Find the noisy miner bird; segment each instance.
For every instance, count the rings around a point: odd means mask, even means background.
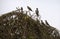
[[[39,11],[37,7],[35,11],[38,18],[39,15]]]
[[[33,10],[28,6],[27,7],[29,11],[31,11]]]
[[[21,7],[22,12],[23,11],[23,7]]]
[[[50,24],[46,21],[48,20],[45,20],[46,25],[48,25]]]
[[[31,11],[33,10],[28,6],[27,7],[29,11],[26,11],[30,13],[29,14],[32,18],[32,16],[30,12]]]
[[[21,7],[21,12],[23,12],[23,7]]]
[[[43,21],[44,20],[41,20],[41,24],[44,25],[45,25]]]

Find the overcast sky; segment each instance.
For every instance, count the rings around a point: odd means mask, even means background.
[[[24,7],[25,10],[27,5],[29,6],[34,10],[36,9],[34,8],[39,8],[40,14],[43,20],[47,20],[49,23],[51,25],[56,28],[60,30],[60,0],[0,0],[0,15],[3,14],[4,14],[11,11],[17,9],[15,8],[19,6],[20,8],[21,6]]]

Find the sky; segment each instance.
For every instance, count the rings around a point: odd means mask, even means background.
[[[0,0],[0,15],[10,12],[16,9],[16,7],[19,7],[17,6],[21,7],[21,6],[25,9],[27,9],[27,6],[30,6],[34,11],[36,7],[37,9],[38,7],[41,17],[41,19],[46,20],[47,20],[50,25],[60,30],[60,0]]]

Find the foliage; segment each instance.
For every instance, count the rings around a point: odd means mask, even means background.
[[[20,12],[15,11],[11,11],[13,12],[10,12],[1,16],[0,17],[0,39],[60,39],[60,37],[59,33],[57,29],[51,26],[44,23],[43,20],[38,20],[38,19],[36,20],[32,19],[33,18],[28,15],[23,13],[25,12],[21,12],[19,11]]]

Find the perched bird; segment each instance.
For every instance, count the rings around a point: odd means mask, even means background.
[[[23,11],[23,7],[21,7],[22,12]]]
[[[39,11],[37,7],[35,11],[38,18],[39,15]]]
[[[20,9],[23,14],[23,7],[20,8],[22,9]]]
[[[43,21],[44,20],[41,20],[41,24],[44,25],[45,25]]]
[[[28,6],[27,5],[28,10],[32,11],[32,9]]]
[[[46,21],[48,20],[45,20],[46,25],[48,25],[50,24]]]

